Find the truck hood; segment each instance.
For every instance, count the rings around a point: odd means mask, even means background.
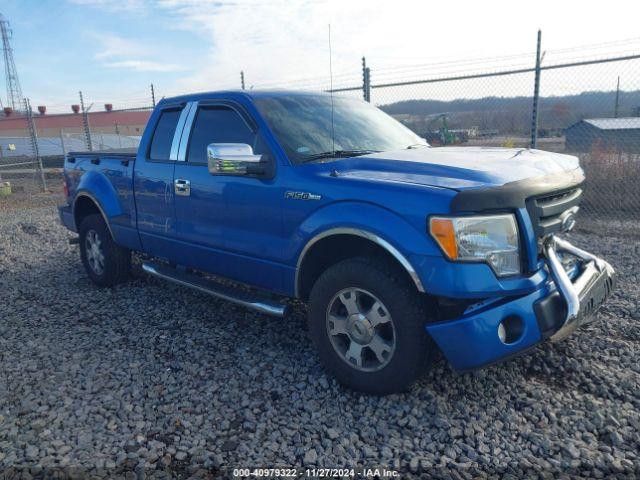
[[[433,186],[458,190],[481,187],[498,186],[517,181],[571,171],[579,167],[578,159],[572,156],[537,150],[482,147],[451,147],[441,148],[425,147],[415,149],[390,151],[343,159],[325,164],[338,171],[340,177]]]

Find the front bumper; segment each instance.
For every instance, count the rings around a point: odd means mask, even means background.
[[[513,357],[533,347],[544,340],[561,341],[578,328],[593,319],[598,308],[610,296],[615,284],[615,271],[607,262],[552,235],[544,245],[545,261],[550,277],[540,288],[531,293],[517,297],[506,297],[471,306],[462,317],[449,321],[427,325],[426,329],[456,370],[470,370]],[[568,254],[577,261],[569,268],[565,269],[562,259]],[[516,335],[504,335],[504,325],[513,326]]]

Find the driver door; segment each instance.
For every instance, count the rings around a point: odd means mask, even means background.
[[[213,143],[233,143],[250,145],[255,154],[270,162],[275,161],[255,124],[245,111],[235,104],[224,102],[200,102],[190,127],[189,140],[183,159],[179,158],[174,171],[176,230],[178,239],[185,244],[179,254],[181,264],[243,282],[274,290],[280,290],[282,285],[283,267],[280,262],[282,255],[282,189],[277,183],[275,174],[267,176],[245,175],[211,175],[207,162],[207,147]],[[270,171],[275,172],[275,165],[271,165]]]

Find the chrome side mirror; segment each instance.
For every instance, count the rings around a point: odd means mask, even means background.
[[[254,155],[251,145],[239,143],[211,143],[207,148],[208,169],[211,175],[260,175],[265,173],[266,169],[262,160],[262,155]]]

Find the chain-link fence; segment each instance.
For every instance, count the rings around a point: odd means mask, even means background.
[[[0,188],[3,195],[10,189],[9,183],[3,180],[3,176],[13,175],[12,169],[28,169],[32,174],[34,181],[38,180],[42,189],[47,190],[46,179],[40,153],[37,132],[34,121],[33,112],[29,101],[24,99],[21,112],[15,112],[15,116],[7,126],[14,129],[20,136],[13,137],[9,136],[0,138]],[[9,109],[4,110],[6,115],[14,113]]]
[[[468,71],[452,75],[395,82],[375,81],[375,72],[370,73],[369,86],[365,77],[361,88],[333,89],[338,94],[359,92],[363,98],[369,96],[371,101],[426,139],[433,146],[530,147],[578,156],[587,175],[587,185],[581,208],[582,225],[595,228],[604,221],[638,232],[637,215],[640,210],[640,96],[640,55],[623,56],[564,63],[543,62],[539,68],[529,67],[486,72]]]
[[[5,115],[0,120],[0,181],[4,187],[7,180],[30,177],[45,191],[47,187],[47,178],[59,176],[62,168],[64,155],[72,151],[131,149],[136,149],[151,112],[152,107],[114,110],[111,104],[105,104],[103,111],[90,111],[84,108],[84,103],[71,105],[71,113],[47,113],[44,106],[39,106],[36,114],[26,99],[23,109],[16,112],[4,110]]]
[[[614,219],[637,228],[633,222],[640,208],[640,66],[640,55],[628,53],[595,58],[557,59],[556,52],[541,53],[539,48],[536,54],[500,58],[508,60],[510,64],[488,69],[481,59],[458,66],[454,61],[444,73],[436,66],[407,69],[371,69],[362,61],[361,80],[350,74],[343,75],[331,88],[328,83],[288,82],[285,87],[332,91],[336,94],[363,98],[377,105],[426,139],[433,147],[468,146],[499,147],[531,147],[578,156],[587,174],[587,187],[581,209],[582,224]],[[41,159],[45,169],[62,166],[62,156],[68,151],[136,148],[151,112],[151,106],[115,109],[109,104],[104,104],[104,111],[91,110],[93,103],[86,107],[80,94],[80,104],[72,106],[73,114],[46,114],[40,106],[37,114],[17,116],[14,129],[3,127],[0,131],[0,175],[9,169],[28,168],[36,172]],[[154,91],[150,103],[155,103]]]
[[[38,137],[37,142],[40,155],[45,159],[45,167],[61,163],[52,160],[59,159],[68,152],[75,151],[84,151],[88,149],[85,133],[68,133],[61,130],[58,137]],[[30,137],[12,136],[0,136],[0,166],[18,164],[23,165],[34,164],[33,160],[32,141]],[[93,150],[108,150],[137,148],[141,136],[129,136],[117,134],[99,133],[92,135]]]

